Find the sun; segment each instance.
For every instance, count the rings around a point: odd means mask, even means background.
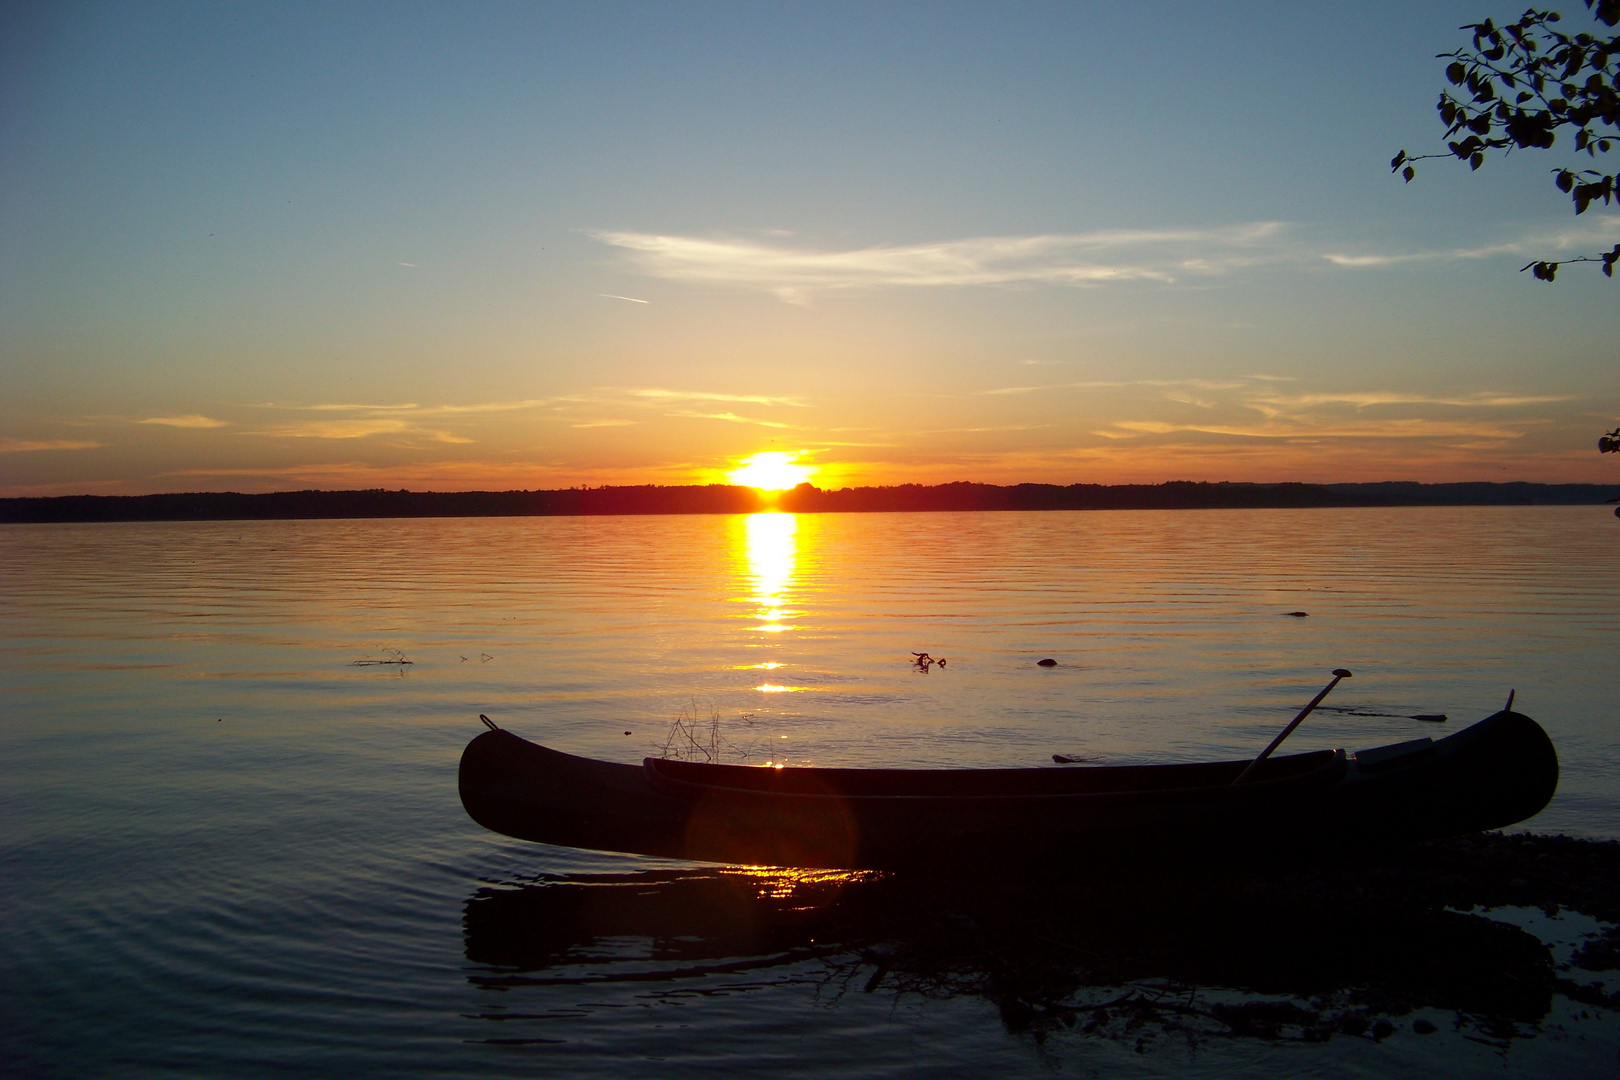
[[[808,481],[816,472],[815,467],[796,463],[804,451],[786,452],[771,451],[757,453],[739,462],[738,466],[726,474],[728,482],[735,485],[755,488],[764,491],[783,491]]]

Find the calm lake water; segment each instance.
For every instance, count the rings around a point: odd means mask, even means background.
[[[7,1073],[61,1077],[176,1075],[697,1075],[719,1067],[794,1075],[1084,1074],[1509,1075],[1615,1076],[1620,1060],[1616,1017],[1562,1000],[1487,1039],[1455,1009],[1407,1014],[1387,1038],[1342,1033],[1323,1043],[1228,1037],[1218,1027],[1139,1037],[1024,1024],[972,980],[891,975],[880,943],[862,951],[780,929],[830,888],[858,897],[866,882],[686,872],[677,864],[506,841],[469,821],[456,794],[456,763],[482,712],[519,734],[568,751],[621,761],[713,743],[729,760],[796,765],[1045,765],[1055,751],[1113,764],[1252,755],[1341,665],[1354,671],[1288,745],[1364,747],[1452,731],[1501,707],[1510,689],[1555,740],[1563,767],[1560,794],[1529,830],[1620,837],[1620,529],[1605,507],[1330,510],[318,521],[8,526],[0,531],[0,1047]],[[1531,927],[1563,958],[1592,923],[1570,914]],[[910,661],[922,651],[947,663],[924,671]],[[1414,1016],[1432,1018],[1436,1035],[1409,1031]],[[1445,726],[1408,717],[1445,712]]]

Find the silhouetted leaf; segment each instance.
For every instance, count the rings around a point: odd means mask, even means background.
[[[1436,104],[1450,155],[1478,171],[1489,152],[1554,148],[1558,133],[1568,128],[1577,152],[1591,157],[1613,150],[1620,125],[1620,66],[1620,38],[1581,32],[1569,35],[1552,28],[1561,21],[1558,13],[1531,9],[1500,28],[1490,19],[1462,27],[1471,36],[1472,47],[1441,54],[1448,86],[1467,89],[1468,99],[1443,89]],[[1596,203],[1613,204],[1620,196],[1615,176],[1555,167],[1552,171],[1557,189],[1570,198],[1578,215]],[[1611,278],[1620,254],[1620,244],[1613,253],[1560,260],[1538,260],[1525,266],[1537,280],[1553,282],[1560,267],[1569,262],[1600,262],[1605,276]],[[1583,6],[1605,27],[1620,24],[1620,0],[1582,0]],[[1442,154],[1411,154],[1402,149],[1390,163],[1407,183],[1415,178],[1414,161]]]

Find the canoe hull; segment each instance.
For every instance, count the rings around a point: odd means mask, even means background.
[[[1510,825],[1538,813],[1556,790],[1558,766],[1552,743],[1533,719],[1504,711],[1439,742],[1348,755],[1335,751],[1273,758],[1255,782],[1231,786],[1245,762],[1149,767],[1005,770],[780,770],[648,761],[639,766],[598,761],[557,752],[500,730],[482,733],[463,751],[460,795],[470,817],[494,832],[541,843],[697,861],[811,868],[882,869],[1147,863],[1168,868],[1217,860],[1279,861],[1351,846],[1390,846]]]

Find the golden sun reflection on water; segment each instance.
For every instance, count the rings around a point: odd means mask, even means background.
[[[728,867],[720,872],[723,876],[753,879],[760,898],[788,899],[805,887],[819,887],[833,890],[825,899],[830,900],[845,886],[864,882],[881,880],[889,875],[879,871],[802,869],[760,866]]]
[[[792,585],[797,559],[797,518],[794,514],[769,512],[750,515],[745,519],[744,546],[748,573],[753,583],[749,599],[756,607],[755,617],[761,620],[757,630],[774,633],[793,629],[786,621],[792,614],[787,605],[788,591]]]

